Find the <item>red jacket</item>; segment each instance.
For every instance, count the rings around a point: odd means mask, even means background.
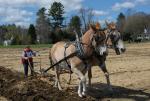
[[[24,63],[28,63],[28,59],[29,59],[29,62],[32,63],[33,62],[33,58],[31,57],[35,56],[35,53],[29,48],[25,48],[22,54],[21,62]],[[27,57],[29,58],[27,59],[24,58]]]

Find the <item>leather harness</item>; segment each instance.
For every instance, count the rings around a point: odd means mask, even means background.
[[[64,53],[64,57],[66,57],[66,50],[72,43],[76,48],[76,56],[80,58],[82,61],[83,59],[83,62],[85,66],[85,69],[87,67],[87,63],[86,60],[87,60],[92,56],[86,57],[85,56],[85,52],[84,54],[83,46],[84,44],[80,42],[74,41],[76,42],[67,42],[64,46],[65,50]],[[71,72],[71,67],[66,58],[65,61]]]

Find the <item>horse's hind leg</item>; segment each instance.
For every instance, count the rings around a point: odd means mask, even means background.
[[[59,66],[55,66],[55,85],[53,86],[58,87],[59,90],[62,90],[61,83],[60,85],[60,80],[59,75],[60,77],[59,70]]]
[[[58,87],[58,73],[56,72],[58,72],[56,68],[57,67],[54,67],[55,75],[55,82],[54,87]]]

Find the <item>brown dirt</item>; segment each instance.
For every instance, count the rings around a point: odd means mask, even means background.
[[[82,101],[80,100],[89,101],[93,101],[97,100],[106,101],[150,101],[150,43],[142,43],[138,44],[126,44],[127,50],[125,54],[119,56],[115,55],[114,51],[110,49],[109,55],[106,62],[108,71],[110,72],[110,78],[112,85],[114,91],[112,92],[108,91],[105,78],[101,70],[97,66],[93,67],[92,89],[89,89],[87,98],[82,99],[78,97],[77,92],[77,88],[78,80],[74,73],[72,76],[72,80],[70,86],[66,83],[68,79],[68,74],[61,75],[61,79],[62,85],[66,90],[60,91],[53,87],[54,82],[53,71],[51,70],[48,72],[50,76],[44,78],[40,76],[36,77],[29,77],[28,79],[24,79],[23,74],[23,68],[20,62],[20,57],[22,49],[16,48],[18,49],[0,49],[0,66],[1,64],[0,71],[0,100],[5,100],[24,101],[52,101],[71,101],[69,100],[76,101]],[[41,57],[39,57],[34,57],[35,65],[35,70],[39,72],[39,62],[41,58],[42,69],[43,68],[49,67],[48,53],[49,49],[36,48],[35,50],[40,50]]]
[[[5,67],[0,67],[0,96],[2,96],[8,99],[8,100],[17,101],[71,101],[69,100],[76,101],[83,101],[85,100],[90,101],[93,99],[90,97],[83,99],[79,98],[75,92],[75,90],[74,88],[65,90],[66,91],[60,91],[52,86],[50,80],[45,81],[45,78],[38,76],[25,78],[24,79],[23,74],[16,72],[12,71],[9,69],[3,68]],[[54,76],[48,76],[51,78]]]

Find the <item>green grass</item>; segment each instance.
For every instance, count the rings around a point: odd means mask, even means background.
[[[30,47],[35,48],[49,48],[53,45],[51,44],[37,44],[35,45],[29,45]],[[23,48],[27,46],[28,45],[12,45],[6,46],[0,45],[0,48]]]

